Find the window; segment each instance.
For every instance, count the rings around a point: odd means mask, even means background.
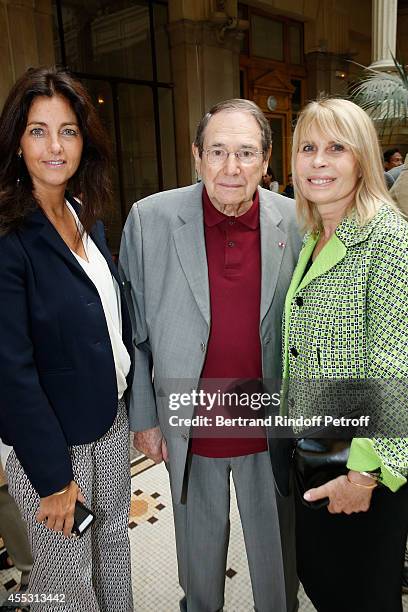
[[[293,64],[298,64],[298,65],[303,63],[303,51],[302,46],[303,44],[302,29],[300,25],[296,24],[297,25],[289,25],[288,29],[289,37],[289,52],[290,62]]]
[[[251,19],[251,28],[252,54],[257,56],[279,61],[283,61],[284,57],[283,26],[282,22],[256,15],[253,15]]]
[[[260,13],[243,5],[239,5],[239,16],[250,21],[249,37],[246,33],[241,44],[241,53],[247,55],[259,58],[296,65],[303,65],[303,24],[283,17],[268,16]]]
[[[149,2],[142,0],[123,0],[107,2],[101,0],[91,3],[86,0],[73,1],[60,0],[64,35],[66,62],[72,71],[86,73],[112,75],[136,79],[153,79],[149,10]]]
[[[91,3],[85,0],[54,0],[54,31],[56,55],[58,63],[69,68],[88,88],[111,140],[114,160],[113,176],[114,180],[114,209],[106,216],[107,234],[110,247],[114,252],[118,250],[121,231],[130,206],[135,201],[156,191],[177,187],[174,126],[173,97],[169,48],[167,33],[167,3],[157,0],[95,0]]]

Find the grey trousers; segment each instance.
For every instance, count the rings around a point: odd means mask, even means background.
[[[258,612],[292,612],[297,609],[297,585],[294,546],[294,518],[291,498],[287,499],[278,511],[273,474],[268,452],[230,458],[210,458],[194,455],[190,456],[190,463],[187,478],[186,502],[174,504],[176,538],[180,583],[186,594],[187,612],[216,612],[223,609],[226,564],[230,530],[230,474],[233,477],[246,548],[255,607]],[[283,513],[281,527],[278,516],[279,510]]]
[[[13,498],[8,492],[8,486],[7,484],[0,487],[0,533],[3,539],[7,551],[15,566],[21,573],[21,586],[27,586],[33,562],[27,532],[26,526],[21,517],[20,512]]]
[[[6,464],[10,492],[15,499],[26,522],[34,560],[29,585],[29,593],[65,594],[65,603],[31,603],[31,612],[119,612],[133,612],[128,525],[130,495],[129,428],[124,402],[120,401],[115,422],[104,436],[91,444],[75,446],[70,448],[74,477],[85,498],[86,504],[95,512],[96,518],[94,525],[79,539],[69,539],[37,522],[35,518],[39,507],[39,498],[28,479],[14,452],[10,454]]]

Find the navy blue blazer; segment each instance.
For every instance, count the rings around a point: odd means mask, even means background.
[[[105,434],[112,424],[117,413],[117,386],[114,360],[106,321],[97,289],[41,209],[39,208],[28,215],[21,228],[0,237],[0,435],[4,442],[13,446],[17,456],[36,491],[42,497],[58,491],[73,479],[68,446],[93,442]],[[104,239],[103,224],[98,222],[90,235],[107,261],[110,271],[120,285],[122,297],[122,337],[129,354],[133,358],[131,326],[122,284]],[[79,209],[76,201],[69,197],[72,205]]]

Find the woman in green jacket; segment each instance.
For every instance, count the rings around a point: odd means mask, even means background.
[[[288,384],[288,414],[292,417],[310,417],[325,412],[321,385],[325,384],[332,400],[329,410],[332,415],[342,416],[353,408],[351,396],[347,396],[345,381],[361,381],[360,390],[371,390],[369,409],[378,426],[372,438],[355,437],[351,442],[346,473],[318,487],[296,495],[298,573],[306,591],[319,612],[397,612],[401,611],[401,581],[408,524],[408,489],[407,394],[402,398],[408,377],[408,224],[397,211],[385,188],[378,140],[371,118],[351,101],[327,99],[310,103],[301,114],[294,133],[292,166],[298,210],[307,232],[286,300],[284,323],[284,378]],[[308,508],[302,501],[313,502],[329,497],[328,505],[320,509]],[[346,401],[333,402],[333,398],[343,395]]]

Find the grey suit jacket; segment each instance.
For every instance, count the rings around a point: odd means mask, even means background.
[[[390,190],[390,194],[393,198],[406,219],[408,219],[408,164],[407,162],[402,166],[398,167],[399,171],[398,177],[395,180],[395,182]]]
[[[126,285],[134,332],[135,362],[134,378],[130,399],[130,423],[132,431],[140,431],[159,425],[168,442],[170,475],[174,501],[181,499],[189,438],[189,427],[175,429],[169,425],[168,392],[189,392],[198,385],[205,358],[210,329],[210,304],[202,203],[202,183],[194,185],[153,195],[141,200],[132,207],[125,225],[120,252],[120,270]],[[261,259],[262,263],[261,282],[260,333],[264,377],[278,380],[281,372],[281,320],[286,293],[299,252],[301,240],[295,217],[294,201],[259,187],[260,202]],[[186,406],[182,416],[193,416],[194,406]],[[152,367],[155,377],[152,383]]]

